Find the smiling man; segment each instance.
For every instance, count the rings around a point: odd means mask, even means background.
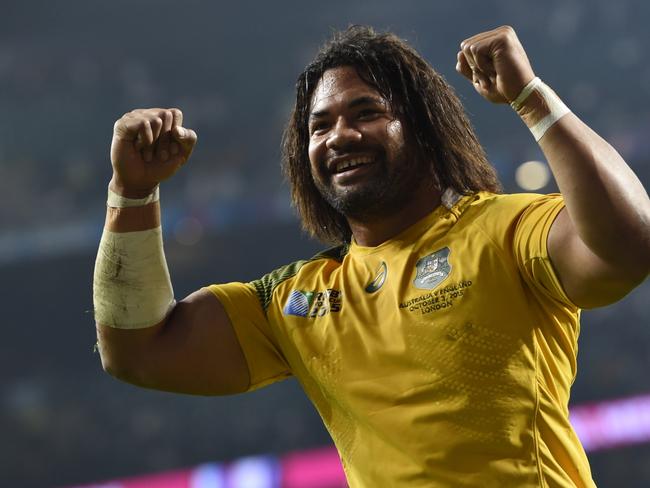
[[[424,215],[431,211],[431,191],[434,187],[422,179],[421,164],[415,159],[405,139],[405,129],[399,119],[394,115],[390,103],[360,78],[355,68],[350,66],[341,66],[326,71],[319,82],[312,99],[308,128],[311,135],[309,143],[309,156],[313,180],[320,193],[331,207],[348,219],[362,222],[373,216],[385,219],[388,215],[400,212],[409,203]],[[424,192],[429,203],[425,208],[413,202],[413,195]]]
[[[406,129],[394,113],[389,102],[362,79],[353,66],[339,66],[324,72],[312,97],[308,128],[310,134],[309,145],[309,159],[313,182],[325,201],[353,227],[357,242],[369,245],[379,244],[429,213],[440,203],[432,178],[422,178],[428,171],[426,166],[415,154],[412,145],[406,142]],[[375,230],[370,236],[364,231],[370,225],[380,225],[386,230],[379,235]]]
[[[392,34],[377,34],[369,28],[354,27],[336,35],[298,78],[296,104],[284,136],[284,165],[305,230],[336,246],[310,259],[292,263],[251,282],[206,286],[176,304],[162,249],[158,186],[189,159],[197,134],[182,126],[182,113],[176,109],[134,110],[116,122],[111,153],[114,174],[110,183],[106,225],[95,268],[94,296],[99,348],[104,368],[121,379],[149,388],[208,395],[249,391],[294,374],[316,407],[336,444],[351,487],[594,486],[586,456],[568,420],[569,390],[575,376],[580,307],[604,306],[622,297],[646,278],[650,264],[650,200],[639,181],[613,148],[581,122],[535,74],[514,31],[506,26],[474,36],[462,42],[456,68],[487,101],[511,104],[544,150],[562,195],[501,195],[496,177],[451,87],[410,47]]]

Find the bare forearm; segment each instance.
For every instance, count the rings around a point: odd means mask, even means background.
[[[560,212],[550,228],[547,241],[548,255],[569,298],[580,307],[602,306],[618,300],[646,278],[650,268],[650,201],[641,183],[617,152],[569,111],[553,91],[537,78],[520,41],[511,26],[504,26],[478,34],[463,41],[457,57],[457,70],[472,83],[476,91],[484,98],[494,103],[510,103],[528,126],[544,152],[566,203],[566,210]]]
[[[605,261],[646,275],[650,264],[650,200],[640,181],[615,149],[572,113],[563,117],[548,130],[539,142],[551,168],[559,188],[565,200],[568,213],[580,238],[591,251]],[[545,113],[533,94],[528,110],[519,111],[525,123],[530,126]]]
[[[109,185],[109,198],[104,232],[100,244],[95,270],[93,291],[99,348],[104,368],[118,378],[139,385],[158,389],[203,394],[221,394],[245,391],[250,381],[246,361],[226,312],[211,291],[200,290],[176,304],[164,254],[157,187],[187,162],[197,141],[196,132],[182,126],[183,115],[179,109],[136,109],[126,114],[115,123],[111,148],[113,177]]]
[[[133,232],[153,229],[160,226],[160,213],[158,201],[143,207],[123,208],[107,208],[105,227],[109,231],[122,233],[125,232]]]

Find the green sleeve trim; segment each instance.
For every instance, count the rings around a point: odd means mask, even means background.
[[[296,275],[305,264],[322,259],[332,259],[341,263],[347,253],[349,248],[348,243],[324,250],[307,260],[303,260],[297,261],[279,268],[250,283],[255,289],[259,300],[265,313],[270,305],[275,288],[288,279]]]
[[[342,262],[344,258],[348,253],[349,249],[349,243],[344,243],[344,244],[329,248],[320,252],[310,259],[309,261],[320,259],[332,259],[339,262]]]

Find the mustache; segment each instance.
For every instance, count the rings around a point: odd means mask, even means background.
[[[385,151],[381,148],[366,146],[356,146],[353,148],[347,148],[344,150],[328,151],[319,165],[320,172],[331,173],[339,161],[362,157],[370,157],[375,162],[383,162],[385,153]]]

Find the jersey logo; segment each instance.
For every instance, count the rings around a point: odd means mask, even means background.
[[[313,298],[314,292],[306,292],[298,290],[292,290],[282,312],[286,315],[293,315],[302,317],[306,317],[309,312]]]
[[[383,285],[386,279],[387,275],[387,268],[386,263],[382,261],[380,266],[375,276],[371,282],[364,288],[367,293],[373,293],[379,290]]]
[[[331,312],[340,312],[342,305],[342,296],[340,290],[328,289],[324,291],[306,291],[293,289],[291,292],[283,309],[284,315],[291,315],[301,317],[312,318],[321,317]]]
[[[451,271],[451,266],[448,261],[448,257],[450,252],[449,248],[445,247],[419,259],[416,264],[417,273],[413,283],[417,289],[432,289],[436,287],[447,278]]]

